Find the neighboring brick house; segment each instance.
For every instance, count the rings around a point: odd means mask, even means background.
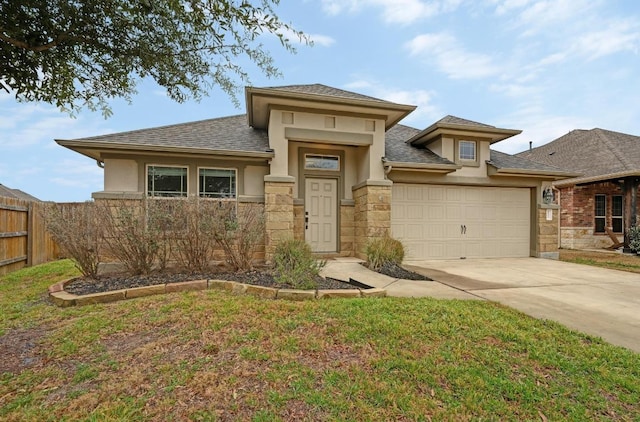
[[[637,217],[640,207],[638,200],[640,176],[640,137],[597,128],[589,130],[575,130],[545,145],[516,154],[521,157],[562,168],[580,174],[578,177],[557,181],[552,184],[558,191],[561,210],[561,247],[577,249],[610,247],[613,242],[608,232],[612,232],[619,240],[626,239],[626,229],[637,224]]]
[[[557,257],[558,206],[542,203],[541,194],[552,181],[570,177],[569,173],[555,167],[492,151],[490,145],[519,134],[520,130],[504,129],[447,115],[423,131],[399,124],[416,106],[395,103],[318,84],[264,88],[246,87],[246,115],[227,117],[74,140],[56,140],[59,144],[96,160],[104,169],[104,191],[92,194],[95,200],[133,200],[148,197],[177,197],[198,196],[207,198],[263,203],[266,216],[265,257],[268,262],[277,243],[286,238],[303,238],[315,252],[331,256],[363,256],[367,240],[390,234],[406,243],[408,259],[428,259],[517,256]]]

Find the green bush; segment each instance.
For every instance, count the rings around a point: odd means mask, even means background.
[[[275,278],[278,283],[300,289],[312,289],[317,287],[316,279],[325,262],[317,260],[312,254],[310,246],[302,240],[296,240],[293,239],[280,242],[277,246],[274,255],[275,273]]]
[[[629,243],[629,247],[633,250],[637,252],[640,252],[640,226],[637,225],[632,227],[628,230]]]
[[[366,246],[365,251],[368,267],[374,270],[378,270],[386,264],[391,263],[400,265],[404,257],[404,247],[400,241],[389,236],[385,236],[385,237],[369,240]]]

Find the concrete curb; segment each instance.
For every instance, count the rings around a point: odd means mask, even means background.
[[[244,294],[266,299],[274,299],[298,301],[308,300],[342,298],[355,298],[386,297],[387,293],[385,289],[378,288],[364,289],[301,290],[291,289],[282,289],[258,286],[223,280],[200,280],[161,284],[85,295],[76,295],[69,293],[64,290],[65,285],[76,279],[72,278],[56,283],[48,288],[49,296],[54,304],[60,307],[81,306],[92,304],[107,303],[123,300],[169,293],[208,290],[221,290],[236,294]]]

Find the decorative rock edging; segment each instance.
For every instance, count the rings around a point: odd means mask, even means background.
[[[60,307],[81,306],[92,304],[105,303],[154,295],[177,292],[210,290],[222,290],[237,294],[245,294],[267,299],[277,299],[298,301],[319,299],[346,298],[386,297],[387,293],[385,289],[378,288],[364,289],[309,290],[282,289],[259,286],[224,280],[200,280],[161,284],[91,294],[79,296],[69,293],[64,290],[65,285],[73,280],[73,278],[56,283],[48,288],[49,295],[53,303]]]

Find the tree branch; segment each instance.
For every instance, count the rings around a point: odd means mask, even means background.
[[[27,43],[23,41],[17,40],[7,36],[3,28],[0,28],[0,39],[14,46],[22,49],[36,52],[40,52],[48,50],[56,46],[67,37],[63,34],[59,35],[53,40],[45,44],[40,45],[36,46],[31,46]]]

